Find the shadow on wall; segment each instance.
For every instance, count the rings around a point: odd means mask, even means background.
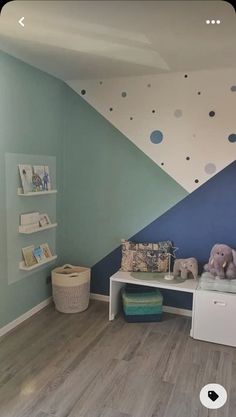
[[[208,259],[210,250],[214,243],[225,243],[232,247],[236,248],[236,217],[235,213],[236,201],[236,160],[202,186],[188,196],[146,227],[130,238],[137,242],[153,242],[163,240],[171,240],[179,249],[176,257],[189,257],[193,256],[197,258],[201,269]],[[109,277],[119,270],[121,262],[121,245],[92,267],[92,286],[91,291],[95,293],[105,294],[109,294]],[[186,300],[184,308],[189,308],[190,302]]]

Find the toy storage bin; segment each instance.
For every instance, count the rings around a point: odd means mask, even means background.
[[[163,308],[163,299],[162,295],[158,289],[150,288],[137,288],[134,286],[130,288],[127,284],[126,288],[122,288],[121,293],[123,308],[124,317],[127,322],[157,322],[162,320]]]
[[[76,266],[65,264],[64,266],[55,268],[52,272],[52,286],[53,300],[55,304],[56,309],[61,312],[66,313],[76,313],[81,312],[87,309],[89,304],[90,286],[90,268]]]

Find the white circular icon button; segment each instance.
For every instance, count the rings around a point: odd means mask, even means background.
[[[220,408],[226,403],[227,399],[227,393],[225,389],[222,385],[218,384],[207,384],[201,389],[200,396],[200,400],[203,406],[204,406],[209,409],[218,409]]]

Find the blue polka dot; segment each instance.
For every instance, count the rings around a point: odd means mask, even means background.
[[[236,142],[236,134],[230,134],[228,137],[229,142],[234,143]]]
[[[161,143],[163,139],[163,133],[161,131],[157,130],[156,130],[152,132],[150,136],[150,139],[152,143],[157,144]]]

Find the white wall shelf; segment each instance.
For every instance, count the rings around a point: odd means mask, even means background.
[[[57,192],[57,191],[55,188],[54,190],[44,191],[33,192],[25,193],[21,192],[23,191],[18,190],[17,193],[18,196],[30,197],[35,196],[39,196],[52,194],[56,194]]]
[[[57,255],[55,255],[51,257],[46,259],[45,261],[42,261],[30,267],[26,266],[24,261],[21,261],[19,264],[19,269],[25,271],[31,271],[36,269],[42,266],[51,262],[57,258]]]
[[[57,227],[57,223],[53,223],[48,225],[47,226],[35,228],[31,230],[24,231],[22,228],[22,226],[19,226],[19,233],[24,234],[31,234],[39,232],[53,228]]]

